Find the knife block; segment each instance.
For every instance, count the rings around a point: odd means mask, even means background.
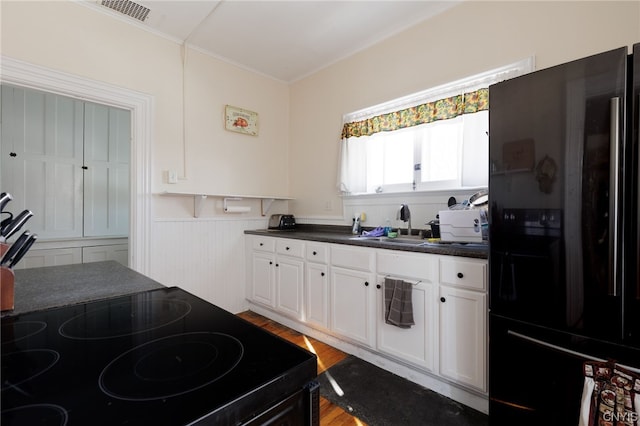
[[[13,270],[5,267],[0,267],[0,311],[13,310],[14,308],[14,298],[15,278]]]

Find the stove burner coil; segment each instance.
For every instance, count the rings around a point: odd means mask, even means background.
[[[55,426],[65,426],[68,422],[68,413],[63,407],[53,404],[33,404],[7,409],[1,412],[1,424],[32,425]]]
[[[2,382],[1,390],[18,387],[20,385],[44,373],[57,363],[60,358],[60,354],[56,351],[47,349],[33,349],[13,352],[2,355],[2,368],[1,372]]]
[[[106,394],[117,399],[133,401],[147,401],[170,398],[202,388],[220,379],[235,368],[243,357],[244,347],[238,339],[226,334],[211,332],[194,332],[165,337],[148,342],[125,352],[109,363],[101,373],[99,379],[100,389]]]
[[[9,318],[7,322],[2,324],[0,333],[2,346],[10,343],[14,343],[33,336],[46,329],[47,325],[44,321],[31,321],[13,322]]]
[[[137,304],[130,301],[122,303],[113,304],[91,311],[80,314],[64,322],[59,328],[59,334],[67,338],[82,340],[98,340],[114,338],[138,334],[162,327],[178,321],[188,315],[191,310],[191,304],[178,300],[152,300],[146,303]]]

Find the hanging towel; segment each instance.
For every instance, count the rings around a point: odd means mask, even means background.
[[[402,328],[409,328],[415,324],[413,317],[412,296],[412,284],[401,280],[386,278],[384,284],[385,320],[386,323]]]

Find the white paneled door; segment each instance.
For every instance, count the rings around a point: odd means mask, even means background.
[[[14,215],[26,208],[35,214],[29,221],[29,229],[38,234],[41,240],[54,239],[79,239],[85,237],[127,236],[129,229],[131,114],[128,110],[95,104],[47,92],[2,85],[2,126],[0,152],[1,162],[0,190],[11,193],[14,198],[8,208]]]
[[[84,110],[84,234],[89,237],[104,236],[127,236],[129,224],[129,169],[131,120],[129,111],[95,104],[86,103]]]
[[[81,101],[42,92],[11,87],[2,85],[2,133],[0,148],[1,160],[1,190],[12,194],[14,199],[6,208],[15,215],[26,208],[35,214],[28,223],[30,229],[38,234],[41,239],[82,237],[82,220],[83,106]]]

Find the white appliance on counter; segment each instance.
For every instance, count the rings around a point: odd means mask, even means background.
[[[481,212],[477,209],[470,209],[466,210],[443,210],[439,211],[440,236],[442,242],[475,243],[480,243],[483,241]]]

